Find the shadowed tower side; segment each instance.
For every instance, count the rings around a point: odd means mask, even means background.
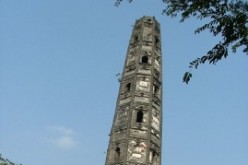
[[[160,25],[154,17],[144,16],[135,22],[128,48],[124,67],[120,83],[119,91],[114,118],[111,131],[105,165],[161,165],[162,113],[162,69],[161,44]]]

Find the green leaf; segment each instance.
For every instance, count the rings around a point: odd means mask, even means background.
[[[190,80],[192,76],[193,75],[189,72],[185,72],[184,76],[183,77],[183,83],[184,81],[187,85]]]

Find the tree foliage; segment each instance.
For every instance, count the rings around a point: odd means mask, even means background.
[[[204,31],[208,31],[214,36],[220,36],[220,41],[214,45],[212,49],[208,51],[205,55],[190,62],[189,66],[190,70],[184,74],[183,81],[188,84],[192,76],[191,70],[198,68],[199,64],[203,64],[207,62],[211,64],[215,64],[222,59],[227,57],[230,50],[235,53],[238,48],[243,50],[244,54],[248,55],[248,2],[243,0],[161,0],[165,5],[163,12],[163,14],[173,17],[180,16],[180,22],[183,22],[192,17],[202,20],[204,19],[208,21],[208,22],[195,30],[195,34],[200,33]],[[124,0],[117,0],[115,4],[117,6]],[[128,2],[132,2],[132,0],[127,0]]]

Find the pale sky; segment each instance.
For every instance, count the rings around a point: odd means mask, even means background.
[[[207,64],[200,66],[198,70],[193,71],[193,77],[188,86],[182,82],[183,73],[188,70],[188,63],[204,54],[219,41],[207,32],[195,36],[194,31],[203,21],[191,20],[185,23],[179,23],[178,19],[172,19],[161,14],[163,7],[162,1],[135,0],[132,4],[123,2],[119,8],[114,7],[114,0],[105,2],[94,0],[44,0],[40,1],[28,0],[0,0],[0,153],[11,161],[25,165],[66,165],[70,164],[89,165],[104,165],[115,106],[119,86],[118,79],[115,75],[122,72],[128,44],[135,20],[145,15],[154,16],[161,23],[163,67],[163,128],[162,165],[248,165],[248,95],[247,56],[240,51],[235,54],[230,53],[227,59],[220,62],[215,66]]]

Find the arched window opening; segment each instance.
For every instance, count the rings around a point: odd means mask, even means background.
[[[153,92],[155,94],[157,94],[159,90],[158,86],[154,85]]]
[[[155,36],[155,43],[156,45],[159,44],[160,41],[158,37]]]
[[[153,150],[152,152],[152,165],[157,165],[157,160],[158,162],[157,158],[158,160],[157,155]]]
[[[116,161],[120,159],[120,148],[118,146],[115,150],[115,159]]]
[[[139,38],[138,34],[137,36],[136,34],[134,37],[134,42],[138,42]]]
[[[137,114],[136,122],[141,123],[142,123],[143,119],[143,112],[142,111],[138,111]]]
[[[131,88],[131,83],[130,82],[126,84],[125,88],[125,92],[130,92]]]
[[[147,64],[149,59],[148,58],[147,56],[143,56],[141,60],[141,61],[143,64]]]

